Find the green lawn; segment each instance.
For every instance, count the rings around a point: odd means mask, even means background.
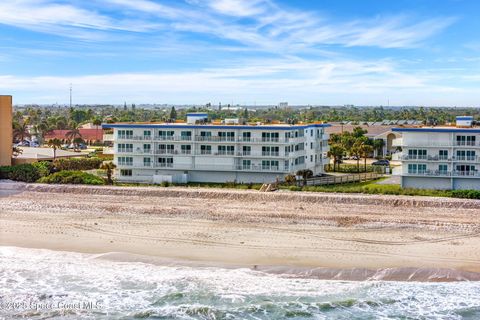
[[[289,186],[282,187],[282,188],[294,191],[321,192],[348,193],[380,194],[397,195],[422,196],[447,197],[467,198],[474,199],[480,199],[480,191],[470,190],[457,190],[453,191],[445,190],[430,190],[406,188],[401,189],[400,185],[392,184],[376,184],[384,178],[371,181],[358,183],[351,183],[334,185],[314,186],[301,187]]]

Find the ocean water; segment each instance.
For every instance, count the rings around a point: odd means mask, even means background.
[[[94,255],[34,249],[0,247],[0,318],[7,319],[259,319],[480,319],[480,282],[452,282],[442,283],[363,281],[331,281],[270,274],[248,269],[234,269],[176,266],[165,266],[136,262],[122,262],[105,260]]]

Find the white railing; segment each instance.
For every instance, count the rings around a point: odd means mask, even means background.
[[[431,170],[424,170],[426,171],[414,172],[405,172],[404,175],[424,176],[429,177],[435,176],[438,177],[480,177],[480,172],[476,171],[453,171]]]

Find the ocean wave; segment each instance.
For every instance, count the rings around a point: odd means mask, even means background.
[[[57,318],[76,319],[80,318],[113,319],[149,318],[162,319],[371,319],[480,319],[480,282],[442,282],[356,281],[324,280],[311,277],[301,277],[245,268],[232,269],[201,266],[161,265],[135,261],[112,261],[97,255],[8,247],[0,247],[1,318],[25,317],[30,319]],[[16,308],[7,308],[16,302]]]

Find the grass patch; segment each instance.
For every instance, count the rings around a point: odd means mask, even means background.
[[[365,182],[357,183],[350,183],[334,185],[312,186],[301,187],[291,186],[283,186],[281,188],[293,191],[322,192],[345,193],[381,194],[386,195],[397,195],[420,196],[447,197],[461,198],[476,199],[480,199],[480,191],[472,190],[434,190],[424,189],[402,188],[398,185],[380,184],[376,184],[385,178]]]

